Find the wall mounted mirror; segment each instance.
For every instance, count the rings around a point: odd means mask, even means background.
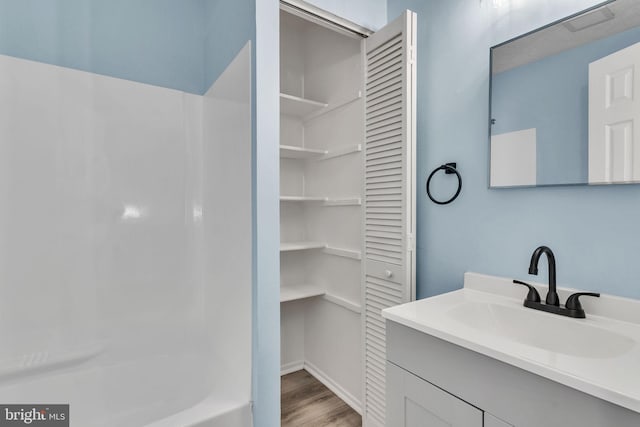
[[[640,183],[640,0],[614,0],[602,4],[545,27],[491,48],[490,169],[490,187],[545,186],[555,185]]]

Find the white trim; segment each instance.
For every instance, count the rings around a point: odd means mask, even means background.
[[[373,33],[373,31],[346,19],[306,2],[302,0],[280,0],[280,9],[299,17],[345,35],[356,38],[367,37]]]
[[[305,364],[304,360],[299,360],[297,361],[289,362],[289,363],[282,365],[281,366],[281,376],[282,376],[304,369],[305,365]]]
[[[311,363],[305,360],[304,365],[304,369],[335,394],[359,414],[362,415],[362,404],[358,399],[335,382],[327,375]]]
[[[355,303],[341,297],[339,297],[329,293],[326,293],[321,297],[325,300],[332,303],[351,311],[357,314],[361,314],[362,309],[360,304]]]

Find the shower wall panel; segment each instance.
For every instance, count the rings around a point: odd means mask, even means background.
[[[248,48],[224,85],[204,97],[173,90],[7,56],[0,55],[0,297],[0,403],[48,402],[71,403],[75,426],[139,426],[186,409],[213,395],[249,400],[250,389],[251,249],[251,173],[250,52]]]

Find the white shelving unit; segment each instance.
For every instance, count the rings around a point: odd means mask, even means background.
[[[361,382],[362,349],[361,345],[362,313],[361,301],[363,230],[362,214],[364,165],[363,153],[364,131],[363,63],[361,40],[346,36],[283,12],[281,16],[281,55],[280,180],[281,278],[280,291],[281,313],[281,369],[286,372],[314,364],[318,371],[338,373],[324,379],[339,396],[349,403],[349,396],[360,396],[361,388],[352,386]],[[326,348],[337,349],[328,354]]]

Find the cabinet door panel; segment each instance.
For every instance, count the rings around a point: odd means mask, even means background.
[[[391,427],[438,427],[442,426],[459,427],[483,427],[483,415],[482,411],[393,364],[387,362],[387,404],[386,425]]]

